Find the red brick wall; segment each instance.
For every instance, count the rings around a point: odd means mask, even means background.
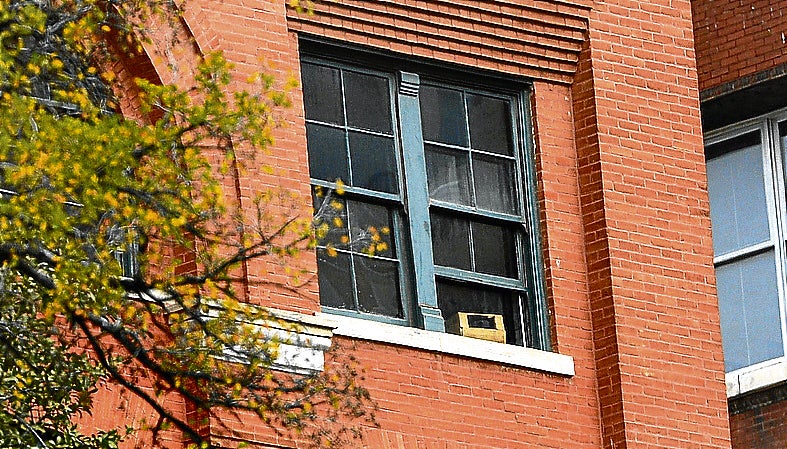
[[[367,342],[356,342],[356,355],[366,369],[365,384],[381,406],[377,416],[382,429],[367,429],[367,447],[448,447],[455,448],[519,447],[564,448],[567,443],[580,448],[599,448],[600,439],[588,304],[583,251],[583,233],[580,215],[571,111],[571,92],[567,84],[538,81],[534,87],[533,103],[538,144],[539,189],[547,259],[548,288],[550,293],[555,342],[561,352],[575,357],[577,374],[570,378],[417,350]],[[506,41],[516,37],[517,27],[508,25],[499,37],[486,36],[486,46],[445,45],[443,52],[428,54],[439,60],[491,69],[506,67],[507,72],[520,75],[529,73],[513,64],[485,65]],[[245,28],[242,36],[234,23],[238,39],[243,39],[245,49],[256,48],[260,54],[277,56],[279,68],[297,68],[297,49],[292,47],[282,56],[268,42],[295,42],[295,34],[284,36],[271,15],[265,27]],[[341,36],[346,40],[419,55],[418,46],[401,47],[393,37],[382,35],[374,44],[363,35],[365,21],[379,18],[370,12],[364,15],[354,10],[353,19],[340,22],[346,30]],[[572,8],[560,2],[537,2],[531,9],[549,17],[556,16],[580,31],[566,34],[576,45],[584,26],[582,18],[563,12],[549,12],[549,8],[567,10]],[[304,160],[290,172],[304,186],[309,183],[304,144],[278,139],[273,155],[294,148]],[[302,101],[296,94],[287,132],[303,139]],[[308,23],[295,16],[288,24],[294,28],[336,37],[334,28],[320,29],[321,17],[318,10],[315,21]],[[242,57],[227,40],[236,35],[225,34],[217,41],[231,58]],[[390,9],[397,10],[396,2],[365,2],[372,8],[384,4]],[[405,22],[413,26],[407,39],[423,36],[418,26]],[[555,73],[547,63],[539,73],[548,79]],[[214,19],[211,23],[223,30],[228,20]],[[460,11],[490,6],[465,6],[448,8]]]
[[[382,429],[367,431],[367,447],[408,448],[412,447],[459,448],[514,447],[564,448],[567,444],[580,448],[598,448],[600,437],[586,285],[582,225],[580,218],[570,90],[566,84],[538,81],[534,86],[533,105],[537,144],[537,165],[547,277],[556,348],[575,357],[577,375],[568,378],[428,352],[358,341],[356,355],[366,368],[366,384],[382,408],[377,415]],[[553,38],[571,43],[559,70],[572,72],[578,50],[576,29],[582,33],[584,6],[551,3],[477,2],[427,3],[365,2],[365,11],[348,2],[331,2],[326,15],[318,3],[314,20],[291,15],[291,28],[356,43],[473,67],[496,70],[521,76],[535,74],[541,79],[557,79],[554,64],[507,42],[533,27],[520,22],[564,21],[563,34]],[[512,16],[498,16],[489,9],[508,7],[518,10],[514,27],[496,25]],[[485,17],[484,23],[495,25],[495,32],[483,37],[471,23]],[[440,12],[429,26],[408,18],[432,10]]]
[[[692,2],[696,40],[697,64],[701,91],[787,63],[787,43],[787,0],[701,0]]]
[[[111,384],[103,384],[94,396],[94,402],[91,415],[83,415],[79,420],[88,429],[108,430],[117,429],[123,434],[126,425],[133,426],[134,432],[124,440],[121,447],[125,449],[139,449],[155,447],[153,434],[147,429],[157,423],[158,416],[148,404],[127,390],[117,385]],[[173,428],[158,432],[155,442],[162,449],[181,449],[185,447],[182,433]],[[178,419],[185,419],[187,407],[183,400],[178,396],[170,394],[159,398],[167,403],[168,408]],[[139,379],[138,383],[149,395],[154,395],[154,389],[143,379]]]
[[[742,88],[776,74],[783,74],[787,69],[787,0],[698,0],[692,2],[699,83],[700,90],[705,92],[705,96],[712,97],[730,90]],[[777,398],[773,404],[754,407],[730,416],[732,446],[737,449],[787,448],[787,428],[785,424],[787,405],[783,398]],[[751,400],[747,398],[735,398],[732,403]],[[767,390],[753,395],[760,396],[770,394]],[[781,386],[774,390],[783,390]]]
[[[785,398],[787,394],[787,387],[783,385],[748,395],[744,397],[731,400],[731,406],[733,410],[731,418],[731,428],[733,448],[738,449],[779,449],[787,447],[787,406]]]
[[[701,90],[718,88],[725,83],[734,83],[737,89],[769,76],[769,72],[785,73],[787,61],[785,38],[787,31],[787,0],[755,1],[702,0],[693,2],[699,81]],[[774,393],[784,390],[782,385],[746,397],[732,399],[733,405],[767,396],[777,396],[762,404],[733,413],[730,418],[730,424],[733,448],[748,449],[782,448],[787,446],[787,427],[784,420],[787,415],[787,401]]]
[[[358,341],[356,354],[367,369],[367,385],[382,407],[378,417],[383,429],[368,431],[369,445],[481,447],[592,447],[729,447],[711,258],[701,139],[694,131],[699,128],[697,95],[689,3],[620,2],[599,4],[591,13],[590,62],[578,80],[590,81],[569,90],[543,53],[531,63],[520,63],[527,49],[505,44],[517,36],[514,28],[502,26],[479,42],[477,28],[467,24],[464,12],[487,4],[425,4],[454,19],[427,24],[407,19],[421,2],[400,6],[392,2],[330,3],[322,16],[320,3],[314,20],[290,15],[292,29],[424,57],[549,80],[535,84],[534,107],[547,279],[557,349],[574,357],[577,375],[565,378],[422,351]],[[292,44],[281,54],[281,43],[294,43],[293,34],[286,40],[270,6],[265,27],[249,27],[245,18],[230,26],[230,16],[263,15],[234,5],[223,20],[208,12],[221,36],[216,45],[243,61],[249,48],[278,59],[279,65],[297,70],[297,52]],[[566,21],[581,27],[586,5],[536,2],[523,9],[535,18],[553,6]],[[597,143],[579,149],[580,161],[572,145],[574,124]],[[295,182],[308,183],[305,162],[291,170]],[[301,140],[302,117],[297,102],[291,122]],[[589,109],[572,125],[572,100]],[[441,33],[432,28],[450,24],[455,28]],[[595,156],[596,170],[582,171]],[[567,54],[579,55],[576,41]],[[572,71],[569,56],[561,69]],[[605,422],[605,433],[600,432],[599,417]]]
[[[428,1],[397,2],[382,0],[318,4],[315,19],[287,14],[283,2],[195,0],[184,18],[201,51],[220,49],[239,68],[238,85],[263,61],[277,77],[298,76],[297,30],[400,53],[534,78],[533,111],[544,261],[555,350],[574,358],[576,375],[566,377],[398,346],[342,339],[366,369],[365,384],[379,404],[379,429],[367,429],[367,447],[428,448],[730,448],[713,273],[703,155],[701,143],[689,1],[660,0],[600,2],[552,0],[458,2]],[[247,207],[256,192],[277,187],[298,195],[296,210],[308,215],[308,177],[302,98],[295,90],[274,147],[260,160],[275,169],[273,175],[252,167],[238,178],[240,203]],[[308,312],[319,310],[314,282],[299,296],[256,283],[261,280],[290,281],[275,261],[249,264],[249,300],[275,307]],[[314,256],[305,255],[304,267],[314,273]],[[417,21],[409,16],[435,11],[434,24],[427,15]],[[258,428],[244,421],[245,429]]]
[[[380,406],[377,416],[381,429],[367,432],[365,447],[406,449],[415,448],[465,449],[474,448],[598,448],[600,443],[597,407],[592,392],[593,384],[586,371],[572,379],[504,366],[496,363],[477,361],[429,352],[365,342],[355,342],[355,353],[365,366],[365,383]],[[344,347],[350,347],[351,343],[343,342]]]
[[[286,2],[249,2],[237,0],[218,2],[201,0],[190,2],[183,17],[197,49],[203,52],[220,50],[234,66],[234,80],[232,87],[253,90],[259,87],[246,81],[250,76],[262,72],[273,75],[279,82],[273,88],[282,89],[293,80],[299,80],[299,60],[296,35],[288,34],[285,16]],[[276,229],[286,218],[297,217],[308,220],[311,216],[311,206],[304,125],[300,90],[291,91],[293,106],[276,112],[279,123],[274,133],[275,143],[273,149],[251,155],[249,149],[239,146],[237,150],[245,166],[238,169],[234,186],[240,207],[247,212],[249,222],[254,222],[254,198],[266,192],[271,195],[265,211],[272,219],[264,221],[268,231]],[[244,268],[248,283],[246,287],[249,301],[271,307],[311,313],[319,310],[315,282],[306,283],[317,270],[313,253],[305,252],[300,257],[284,260],[274,257],[249,261]],[[307,283],[296,292],[291,289]],[[294,277],[302,271],[308,274]]]
[[[603,428],[603,443],[605,448],[696,448],[729,447],[729,439],[718,314],[715,295],[705,175],[689,1],[617,1],[597,2],[591,14],[589,47],[583,52],[574,92],[580,181],[587,247],[591,307]]]

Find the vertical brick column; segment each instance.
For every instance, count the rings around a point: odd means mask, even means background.
[[[588,42],[582,53],[573,93],[582,211],[585,229],[586,253],[603,442],[604,448],[730,448],[718,312],[715,293],[710,226],[694,52],[690,2],[686,0],[597,1],[590,17]]]

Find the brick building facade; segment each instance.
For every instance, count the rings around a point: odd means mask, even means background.
[[[705,137],[718,290],[724,347],[732,442],[734,448],[779,448],[787,446],[787,405],[785,401],[784,316],[785,297],[784,280],[784,212],[785,208],[784,151],[787,146],[787,114],[787,55],[785,48],[787,1],[714,1],[693,1],[698,75]]]
[[[287,8],[285,2],[193,0],[183,16],[184,33],[194,44],[119,67],[118,76],[180,81],[199,54],[219,50],[237,67],[239,84],[263,62],[280,80],[295,76],[301,83],[265,164],[275,168],[272,173],[251,168],[234,184],[241,205],[268,188],[282,188],[300,197],[304,214],[310,214],[314,189],[330,191],[337,177],[346,181],[345,220],[353,233],[353,222],[391,228],[390,244],[373,257],[348,247],[332,258],[323,256],[330,241],[321,241],[316,254],[300,262],[319,278],[299,294],[260,287],[259,279],[288,281],[280,266],[263,261],[248,264],[246,300],[287,312],[295,319],[323,328],[331,341],[352,352],[365,369],[365,384],[379,405],[378,428],[365,429],[364,446],[375,448],[731,448],[731,444],[724,363],[714,272],[714,251],[699,98],[707,110],[742,89],[722,87],[741,77],[755,81],[760,73],[777,73],[782,54],[762,51],[763,64],[747,65],[742,41],[723,40],[733,35],[715,27],[734,22],[713,14],[719,1],[545,0],[416,1],[319,1],[310,16]],[[503,322],[502,343],[457,334],[462,314]],[[770,420],[763,404],[732,409],[734,436]],[[298,447],[298,442],[268,434],[250,418],[237,425],[262,447]],[[146,415],[141,405],[109,395],[96,412],[99,424],[121,408],[130,419]],[[133,95],[126,96],[124,107],[133,111]],[[779,34],[774,27],[760,26],[759,31]],[[220,425],[205,429],[221,437]],[[732,64],[717,64],[721,55]]]

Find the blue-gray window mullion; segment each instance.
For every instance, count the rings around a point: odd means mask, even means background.
[[[524,291],[526,287],[521,280],[500,276],[445,266],[435,266],[435,272],[439,277],[459,281],[465,281],[508,290]]]
[[[527,288],[527,301],[529,320],[529,332],[534,341],[526,343],[526,345],[547,351],[551,350],[551,341],[549,329],[548,306],[542,268],[543,264],[541,248],[540,221],[536,191],[535,145],[532,135],[532,127],[530,109],[530,93],[526,92],[518,96],[518,102],[519,114],[514,115],[519,118],[519,140],[522,150],[519,154],[524,155],[521,160],[521,165],[523,173],[521,184],[523,189],[524,215],[524,235],[528,236],[526,246],[522,247],[527,253],[523,259],[529,266],[525,273]]]
[[[437,303],[436,286],[434,272],[429,211],[429,194],[427,186],[426,167],[418,93],[420,84],[418,75],[400,71],[400,82],[398,99],[399,103],[399,122],[402,138],[402,150],[405,174],[407,181],[407,195],[406,208],[409,218],[409,228],[413,254],[413,259],[415,294],[415,306],[418,311],[417,318],[424,329],[445,332],[444,320]]]
[[[358,290],[355,269],[355,262],[354,251],[352,251],[352,243],[348,254],[350,266],[350,276],[352,284],[352,296],[354,309],[357,311],[361,310],[360,305],[360,301],[358,295]],[[348,200],[345,204],[347,214],[346,223],[348,231],[348,235],[351,239],[352,219],[352,210]]]
[[[476,191],[474,165],[474,161],[470,131],[470,127],[469,108],[467,102],[467,95],[466,91],[462,91],[462,96],[464,108],[466,128],[465,132],[468,146],[465,150],[468,160],[468,169],[469,171],[468,186],[470,190],[470,203],[474,209],[478,210],[478,204]],[[476,271],[476,261],[474,239],[474,227],[471,223],[468,227],[468,231],[470,258],[471,271]]]
[[[347,112],[344,75],[345,71],[344,69],[339,69],[340,84],[339,82],[341,93],[343,125],[343,130],[345,138],[345,152],[347,160],[348,174],[347,184],[354,185],[353,178],[352,161],[349,140],[349,129],[347,117]],[[357,294],[353,293],[355,298],[357,304]],[[353,287],[355,287],[355,282],[353,282]]]
[[[412,273],[414,270],[408,261],[409,257],[404,247],[408,245],[405,241],[406,235],[402,230],[405,225],[400,209],[398,207],[392,217],[394,229],[391,229],[391,234],[397,243],[396,248],[396,254],[399,272],[400,304],[402,312],[402,317],[408,325],[412,325],[412,308],[407,299],[414,297],[415,294],[410,286],[408,273]]]
[[[464,149],[468,159],[469,181],[468,180],[470,191],[470,199],[472,206],[476,209],[478,209],[475,181],[474,162],[473,151],[470,130],[469,108],[467,102],[467,92],[463,90],[462,95],[465,117],[466,128],[465,133],[467,141],[467,148]],[[470,231],[471,237],[470,247],[471,251],[471,262],[473,266],[475,265],[474,258],[474,253],[472,243],[472,230]]]

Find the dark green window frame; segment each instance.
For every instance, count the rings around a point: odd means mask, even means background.
[[[318,57],[307,53],[301,56],[311,177],[317,214],[329,212],[339,218],[339,225],[318,241],[318,272],[323,308],[326,312],[445,332],[445,312],[499,313],[505,316],[508,343],[549,350],[550,344],[539,240],[532,139],[529,112],[529,90],[527,84],[496,81],[489,83],[477,75],[440,77],[445,71],[413,70],[413,64],[386,60],[375,69],[346,60],[325,58],[321,50]],[[389,210],[390,233],[384,235],[390,242],[381,253],[365,254],[367,246],[354,249],[353,209]],[[354,271],[359,260],[361,265],[381,263],[396,267],[396,275],[386,278],[397,291],[397,311],[387,297],[386,306],[363,304],[370,294],[358,279],[366,279]],[[363,159],[387,160],[393,174],[385,184],[370,184],[362,170],[376,167]],[[375,145],[373,153],[386,156],[369,156],[353,147],[352,134],[372,136],[387,143]],[[357,77],[371,97],[361,108],[364,113],[348,112],[348,105],[357,104],[361,94],[351,91]],[[442,136],[432,117],[449,122],[458,120],[463,126],[447,123],[443,128],[453,130],[453,136]],[[439,111],[445,104],[428,101],[441,96],[450,97],[455,110]],[[446,160],[455,161],[453,174],[438,173]],[[503,119],[507,133],[501,140],[495,129]],[[490,191],[489,177],[508,187]],[[466,261],[456,262],[450,255],[466,251]],[[477,135],[499,141],[487,148]],[[338,239],[341,234],[349,236],[350,243],[342,247]],[[442,189],[429,189],[429,180],[436,184],[439,177]],[[342,265],[350,271],[345,277],[337,266]],[[344,299],[336,300],[336,291],[343,291]],[[341,204],[338,209],[328,207],[328,202]],[[509,254],[503,263],[495,256]],[[379,119],[382,114],[390,114],[390,128],[387,118]],[[498,250],[483,247],[500,243]],[[344,185],[338,186],[334,179],[341,178]]]

